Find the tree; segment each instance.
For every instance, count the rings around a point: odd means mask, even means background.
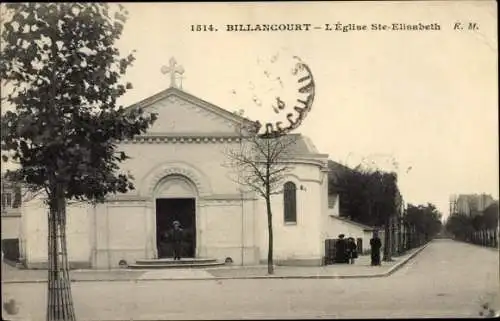
[[[397,184],[397,174],[392,172],[388,173],[379,173],[380,177],[379,194],[378,192],[379,197],[378,202],[381,209],[381,216],[379,219],[383,222],[385,231],[384,234],[385,241],[383,261],[392,261],[392,252],[394,239],[393,236],[393,222],[397,215],[397,210],[399,191]]]
[[[360,165],[351,170],[346,170],[341,172],[336,182],[329,182],[330,186],[334,184],[340,187],[343,191],[342,195],[345,205],[346,211],[350,218],[354,221],[373,226],[384,226],[385,233],[384,234],[384,260],[391,260],[392,252],[391,226],[396,215],[399,193],[396,173],[385,172],[377,169],[364,168]]]
[[[465,213],[459,213],[451,215],[447,220],[445,226],[447,232],[451,234],[456,238],[465,241],[470,241],[471,235],[475,232],[496,229],[498,225],[498,201],[491,204],[481,212],[477,211],[471,211],[472,216]]]
[[[487,207],[482,211],[475,211],[473,215],[471,215],[471,223],[475,231],[480,231],[497,228],[498,222],[498,203],[494,202]]]
[[[498,226],[499,210],[499,206],[498,201],[497,201],[487,206],[489,207],[485,208],[482,214],[483,225],[485,229],[496,229]]]
[[[71,291],[66,243],[66,205],[68,200],[102,202],[109,193],[124,193],[134,188],[131,175],[119,171],[119,164],[129,157],[118,149],[117,141],[144,133],[157,117],[153,114],[147,114],[139,108],[125,108],[117,105],[117,99],[131,88],[131,84],[123,84],[120,79],[135,59],[131,54],[123,58],[114,44],[121,36],[128,14],[122,5],[113,6],[103,3],[13,3],[3,5],[7,12],[1,35],[2,39],[0,70],[1,79],[11,84],[13,88],[5,100],[14,107],[14,111],[7,111],[1,120],[2,130],[2,150],[8,153],[2,159],[17,162],[20,169],[8,173],[8,178],[44,190],[48,207],[48,297],[47,320],[75,320]]]
[[[434,237],[440,232],[442,228],[442,224],[441,219],[442,215],[437,209],[434,204],[429,203],[425,205],[418,205],[408,204],[404,218],[406,222],[415,227],[416,232],[423,237],[427,241]]]
[[[445,226],[446,230],[450,233],[456,238],[463,241],[468,241],[470,236],[474,231],[470,217],[466,215],[462,214],[454,214],[447,218]]]
[[[257,135],[257,125],[242,127],[240,138],[240,146],[236,148],[227,148],[226,155],[229,161],[227,165],[237,171],[235,180],[242,188],[256,193],[265,200],[268,226],[268,274],[274,274],[273,251],[273,240],[272,211],[271,201],[273,195],[282,193],[284,180],[287,173],[291,170],[288,161],[292,151],[292,147],[296,142],[296,135],[276,135],[265,137]]]

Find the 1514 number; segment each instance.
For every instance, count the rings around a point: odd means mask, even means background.
[[[217,29],[211,24],[206,25],[204,24],[194,24],[196,25],[191,25],[191,31],[194,32],[198,32],[217,31]]]

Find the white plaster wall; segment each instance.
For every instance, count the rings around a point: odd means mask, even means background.
[[[47,210],[40,200],[34,200],[24,203],[23,208],[24,223],[23,230],[24,241],[26,249],[25,257],[27,265],[34,263],[47,262],[47,214],[48,216]]]
[[[36,199],[23,204],[23,216],[22,236],[23,250],[28,266],[33,263],[47,263],[47,257],[48,229],[47,216],[48,208],[40,200]],[[90,227],[89,220],[88,205],[82,203],[77,204],[72,204],[67,206],[67,221],[66,230],[67,240],[68,260],[71,262],[90,262],[91,252]]]
[[[203,240],[204,246],[209,247],[224,247],[239,246],[241,243],[241,204],[236,201],[231,202],[211,202],[206,205],[206,214],[207,222],[205,228],[205,237]]]
[[[159,133],[172,132],[182,133],[191,132],[189,133],[200,132],[230,132],[235,130],[234,125],[229,123],[219,116],[200,107],[196,104],[183,98],[178,97],[174,94],[164,99],[158,100],[146,109],[157,114],[158,119],[151,127],[148,132],[151,133]]]
[[[252,217],[253,201],[244,201],[243,206],[240,200],[235,199],[227,201],[207,200],[201,206],[200,220],[203,220],[199,226],[201,238],[196,243],[200,247],[199,252],[200,256],[209,257],[213,257],[223,261],[228,257],[232,259],[234,264],[241,264],[242,261],[246,264],[253,264],[257,263],[256,248],[254,242],[254,229]]]
[[[167,144],[124,144],[120,146],[120,149],[126,152],[131,158],[121,165],[123,170],[129,170],[134,176],[137,189],[136,193],[147,196],[149,185],[157,183],[152,181],[151,174],[157,169],[166,164],[178,164],[185,165],[189,168],[194,168],[201,179],[208,183],[210,191],[219,194],[237,194],[239,186],[231,178],[235,176],[229,176],[230,168],[222,165],[229,163],[225,152],[229,145],[217,143],[169,143]],[[234,144],[235,148],[238,146]]]
[[[325,219],[324,239],[337,239],[339,234],[344,234],[345,238],[352,237],[356,239],[361,237],[363,240],[363,251],[368,251],[370,248],[369,242],[372,236],[372,232],[365,232],[362,228],[352,224],[336,219],[332,217],[327,217],[326,221]]]
[[[20,214],[18,215],[2,215],[1,220],[1,239],[18,239],[20,236],[21,220],[21,216]]]
[[[90,230],[88,205],[84,203],[77,204],[68,206],[67,226],[66,230],[68,238],[68,255],[69,261],[90,262],[91,254]]]
[[[285,223],[284,218],[284,202],[282,193],[272,197],[273,226],[274,245],[273,249],[274,253],[274,259],[278,260],[309,259],[320,259],[322,256],[321,237],[320,231],[321,231],[322,199],[325,199],[322,195],[323,189],[319,181],[314,181],[314,178],[319,178],[317,166],[315,171],[310,169],[316,165],[297,165],[294,171],[294,175],[287,176],[286,181],[291,181],[295,183],[297,187],[296,202],[297,200],[297,224]],[[258,203],[256,215],[258,226],[256,233],[260,249],[260,260],[266,260],[268,251],[268,234],[267,215],[265,202],[262,198]],[[312,178],[306,174],[315,174]]]
[[[95,252],[93,256],[93,265],[98,268],[110,268],[118,267],[120,260],[125,260],[129,264],[134,262],[139,259],[152,258],[152,242],[151,237],[156,231],[151,232],[148,226],[149,219],[147,215],[151,215],[150,207],[146,206],[146,202],[122,201],[120,202],[108,202],[96,208],[96,211],[92,225],[95,230],[92,242],[95,246]]]
[[[321,225],[320,240],[320,245],[322,258],[325,253],[325,241],[327,238],[325,234],[325,230],[326,226],[325,223],[325,219],[328,219],[329,207],[329,199],[328,190],[329,192],[328,183],[329,185],[328,178],[328,171],[321,172],[323,176],[322,185],[322,197],[323,197],[321,201],[322,211],[321,217],[318,219]],[[339,212],[339,196],[337,198],[336,206],[331,210]]]
[[[329,215],[338,216],[340,215],[340,196],[337,194],[330,194],[332,195],[328,195],[328,208],[327,210]],[[331,209],[330,206],[330,202],[332,205]]]

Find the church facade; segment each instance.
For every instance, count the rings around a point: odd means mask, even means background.
[[[157,113],[158,118],[145,135],[136,137],[132,140],[120,142],[119,149],[125,151],[131,158],[122,164],[121,169],[128,171],[134,176],[135,191],[109,197],[105,203],[94,206],[83,203],[69,203],[68,208],[67,234],[69,259],[73,267],[115,268],[124,262],[131,264],[137,260],[169,257],[172,250],[162,245],[162,236],[175,220],[179,221],[187,236],[182,249],[184,257],[215,258],[223,262],[229,259],[235,264],[255,265],[266,261],[268,244],[267,219],[265,202],[257,194],[244,192],[231,176],[231,169],[227,167],[227,148],[237,148],[240,143],[241,127],[248,120],[196,97],[172,85],[167,89],[136,104],[147,111]],[[291,160],[291,172],[284,178],[284,192],[272,197],[274,243],[274,257],[277,264],[308,265],[321,265],[324,253],[324,241],[331,234],[325,231],[328,221],[328,155],[319,153],[309,139],[299,134],[292,134],[297,137]],[[28,269],[47,265],[47,209],[39,198],[23,204],[22,226],[20,239],[22,256]]]

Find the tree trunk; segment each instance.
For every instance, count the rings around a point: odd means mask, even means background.
[[[268,221],[268,258],[267,262],[268,266],[268,274],[272,275],[273,274],[274,274],[273,251],[273,236],[272,219],[271,202],[270,197],[267,197],[266,200],[267,215]]]
[[[391,256],[392,248],[392,239],[391,235],[392,231],[391,226],[391,219],[389,216],[386,221],[385,227],[384,238],[384,244],[385,242],[383,256],[383,261],[390,261],[392,260]]]
[[[63,191],[59,191],[51,195],[48,222],[48,289],[47,312],[46,317],[47,321],[72,321],[76,320],[71,291],[71,287],[69,275],[69,268],[66,243],[66,202]]]

